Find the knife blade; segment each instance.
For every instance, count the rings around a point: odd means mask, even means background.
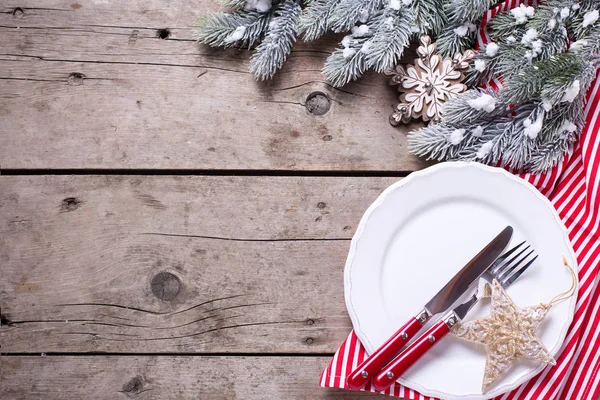
[[[512,226],[507,226],[476,255],[426,303],[422,310],[417,313],[380,347],[364,361],[348,376],[347,383],[349,388],[357,390],[361,388],[383,367],[393,358],[410,339],[418,333],[432,316],[448,309],[469,287],[474,281],[478,279],[495,260],[502,254],[512,238],[513,230]]]

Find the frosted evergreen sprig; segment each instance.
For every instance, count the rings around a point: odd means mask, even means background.
[[[201,42],[214,47],[246,46],[250,48],[257,42],[267,29],[271,16],[271,12],[263,13],[252,11],[238,11],[233,13],[219,12],[208,14],[202,17],[199,22],[199,28],[197,32],[197,39]]]
[[[445,27],[448,21],[444,9],[444,0],[411,0],[410,5],[414,15],[414,33],[418,36],[428,35],[433,36],[437,36]]]
[[[459,52],[461,53],[468,49],[473,47],[478,27],[484,15],[488,10],[499,2],[499,0],[449,0],[444,3],[444,9],[449,22],[448,26],[439,36],[436,41],[440,54],[444,55],[451,56]]]
[[[267,32],[263,40],[256,48],[250,60],[250,71],[254,74],[257,79],[263,80],[272,77],[275,73],[283,64],[290,53],[292,47],[296,40],[297,26],[301,11],[299,4],[294,0],[286,0],[278,6],[269,22]]]
[[[375,12],[381,8],[382,0],[340,0],[331,13],[330,20],[331,27],[334,32],[347,32],[358,23],[366,23]]]
[[[411,29],[411,25],[414,20],[414,14],[410,8],[400,6],[399,2],[395,1],[390,1],[390,3],[384,10],[373,17],[368,28],[373,30],[373,34],[361,49],[366,55],[367,65],[380,73],[392,68],[396,65],[402,56],[405,48],[408,47],[412,33]]]
[[[404,50],[409,44],[412,33],[411,25],[414,19],[414,15],[411,8],[405,6],[398,0],[389,0],[385,8],[374,13],[365,24],[361,24],[352,28],[351,33],[342,39],[341,46],[327,60],[323,69],[324,74],[333,86],[341,86],[359,77],[369,68],[382,72],[395,66],[401,57]]]
[[[335,86],[339,86],[358,78],[368,69],[382,71],[397,63],[410,38],[415,39],[426,34],[435,37],[440,54],[452,56],[474,46],[475,38],[483,15],[501,0],[306,0],[291,7],[283,7],[285,0],[220,0],[230,12],[209,14],[201,19],[198,34],[199,40],[212,46],[255,48],[251,63],[251,70],[258,79],[270,78],[286,59],[298,33],[307,41],[316,40],[328,31],[348,32],[347,39],[352,43],[345,43],[327,59],[323,72]],[[540,7],[522,6],[499,14],[487,25],[493,42],[480,51],[472,70],[467,76],[466,84],[479,85],[499,75],[508,80],[513,73],[565,51],[570,42],[570,52],[594,64],[600,49],[600,28],[597,23],[600,4],[597,0],[545,0]],[[270,32],[277,9],[277,19],[286,23],[276,25],[282,30]],[[305,8],[300,14],[300,4]],[[370,32],[363,32],[367,26]]]
[[[473,68],[467,75],[466,83],[470,85],[478,85],[488,81],[491,77],[499,75],[508,80],[534,62],[543,61],[567,50],[568,38],[567,28],[579,12],[579,8],[570,1],[550,0],[549,2],[534,9],[531,5],[527,7],[523,5],[499,14],[488,23],[488,31],[493,40],[486,48],[479,52]],[[563,7],[557,7],[562,3]]]
[[[221,4],[227,9],[239,11],[239,10],[243,10],[247,5],[247,4],[246,0],[221,0]]]
[[[542,172],[555,165],[570,151],[585,123],[584,112],[585,94],[595,77],[600,49],[600,24],[597,12],[600,5],[597,1],[585,0],[579,3],[561,0],[549,0],[537,8],[521,6],[498,15],[487,25],[492,42],[479,51],[467,81],[472,84],[486,82],[493,77],[502,77],[504,86],[497,92],[470,91],[447,102],[444,108],[445,113],[441,124],[434,124],[409,134],[409,150],[415,154],[433,159],[475,160],[490,164],[501,164],[518,170]],[[576,39],[567,51],[568,39]]]
[[[473,23],[481,19],[485,13],[499,2],[499,0],[453,0],[445,3],[445,9],[448,20],[454,22],[471,22]]]
[[[498,93],[472,90],[448,101],[444,107],[444,116],[442,124],[433,124],[409,134],[409,150],[414,154],[432,159],[475,160],[491,164],[501,163],[514,169],[536,172],[542,172],[555,165],[571,150],[577,136],[584,124],[584,112],[585,92],[595,77],[596,65],[570,53],[563,53],[533,64],[525,70],[513,75]]]
[[[600,25],[598,22],[600,11],[600,4],[595,0],[585,0],[580,3],[580,7],[577,12],[573,17],[571,24],[571,29],[576,42],[572,44],[571,49],[593,62],[593,56],[600,53]]]
[[[449,22],[447,27],[440,33],[436,40],[436,45],[437,43],[439,53],[446,56],[454,55],[455,54],[474,47],[476,34],[476,25],[469,22]]]
[[[362,36],[355,34],[346,36],[342,41],[342,47],[335,50],[327,59],[323,69],[323,73],[331,84],[336,87],[342,86],[350,81],[358,79],[368,68],[366,52],[362,51],[363,47],[372,34],[366,33]]]
[[[299,33],[302,33],[304,41],[312,41],[317,39],[331,29],[331,15],[333,11],[338,4],[340,0],[310,0],[306,2],[306,6],[302,13],[299,24]]]

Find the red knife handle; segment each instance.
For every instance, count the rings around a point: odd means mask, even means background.
[[[390,338],[364,361],[348,376],[347,381],[348,387],[355,390],[359,390],[401,350],[404,345],[420,330],[431,315],[427,310],[423,310],[415,317],[413,317],[406,323]]]
[[[420,358],[450,332],[450,328],[456,323],[457,318],[453,311],[446,315],[443,319],[438,322],[395,358],[392,362],[379,372],[373,379],[373,386],[376,390],[381,391],[385,390],[401,376]]]

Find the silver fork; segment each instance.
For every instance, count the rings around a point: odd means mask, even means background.
[[[508,287],[528,269],[538,257],[537,255],[530,259],[534,252],[530,245],[523,247],[525,240],[499,257],[489,269],[484,272],[481,277],[491,285],[495,278],[505,290]],[[466,315],[482,297],[478,287],[472,297],[457,307],[446,316],[448,316],[454,312],[461,321]],[[459,321],[454,320],[451,324],[450,328]],[[518,253],[515,252],[520,249]]]
[[[464,318],[473,307],[483,296],[477,287],[474,294],[466,301],[450,311],[437,323],[396,357],[393,361],[380,371],[374,378],[372,382],[374,388],[379,391],[387,389],[393,382],[407,370],[424,354],[441,339],[450,332],[451,328]],[[481,277],[489,283],[496,279],[503,288],[507,288],[529,268],[537,258],[530,246],[522,242],[499,257]]]

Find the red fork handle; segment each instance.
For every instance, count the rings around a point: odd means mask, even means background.
[[[403,346],[419,331],[430,316],[430,314],[424,309],[417,317],[413,317],[406,323],[390,338],[364,361],[348,376],[347,381],[348,387],[355,390],[359,390],[400,351]]]
[[[385,390],[393,383],[420,358],[450,332],[450,327],[456,322],[456,317],[450,325],[447,318],[443,318],[420,337],[401,353],[388,365],[377,374],[373,379],[373,386],[376,390],[381,391]],[[452,311],[447,317],[455,314]]]

